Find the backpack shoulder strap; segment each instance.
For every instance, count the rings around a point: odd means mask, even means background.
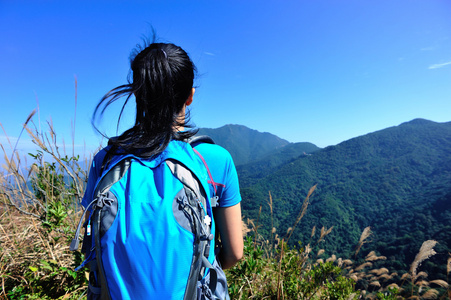
[[[70,250],[74,251],[78,250],[79,244],[79,236],[83,222],[87,213],[92,205],[96,205],[99,199],[98,198],[100,194],[105,192],[115,183],[120,180],[128,169],[130,165],[130,158],[120,161],[107,171],[106,175],[102,175],[102,178],[96,186],[95,191],[93,195],[93,199],[88,205],[85,209],[81,217],[75,233],[74,239],[72,241],[70,246]]]
[[[93,213],[92,222],[95,244],[96,257],[98,274],[101,285],[101,299],[111,299],[110,296],[103,266],[100,241],[101,229],[102,225],[101,212],[105,201],[108,200],[107,193],[113,184],[120,181],[130,167],[131,157],[128,157],[121,160],[111,167],[96,186],[94,194],[94,199],[97,199],[96,208]],[[117,200],[110,204],[109,210],[112,210],[114,215],[117,213]]]
[[[194,147],[202,143],[215,144],[215,143],[211,137],[204,135],[200,135],[202,136],[195,136],[189,139],[188,142],[193,148],[194,151],[199,157],[203,163],[207,171],[209,178],[209,179],[208,183],[212,185],[214,190],[214,195],[211,199],[211,203],[212,207],[216,207],[219,205],[218,202],[219,197],[217,195],[217,186],[221,186],[221,184],[217,183],[214,181],[211,173],[207,163],[203,157]]]
[[[133,158],[129,156],[122,159],[115,163],[112,167],[107,170],[106,174],[102,175],[101,179],[97,185],[94,192],[94,198],[97,198],[100,194],[104,193],[110,189],[112,185],[122,179],[122,178],[130,166],[131,160]]]
[[[87,206],[79,222],[74,238],[71,243],[70,248],[71,252],[77,250],[79,245],[79,236],[82,225],[90,206],[94,205],[94,211],[92,217],[92,228],[95,245],[97,270],[100,281],[101,291],[101,299],[110,299],[108,287],[101,258],[100,241],[101,217],[101,211],[105,201],[109,200],[106,195],[113,184],[121,180],[129,168],[131,161],[131,157],[126,157],[117,162],[104,174],[102,176],[95,189],[91,203]],[[117,213],[117,203],[114,202],[110,204],[108,209],[114,213]]]
[[[169,159],[165,162],[175,177],[179,179],[184,185],[184,186],[195,194],[197,199],[206,210],[201,209],[197,210],[195,209],[196,203],[186,204],[193,212],[197,236],[196,240],[198,244],[197,251],[194,258],[190,272],[187,286],[185,294],[185,299],[191,299],[189,295],[195,295],[195,292],[198,287],[198,282],[203,278],[207,268],[210,270],[210,281],[208,286],[212,293],[216,290],[217,280],[217,275],[216,270],[208,260],[210,249],[210,244],[214,237],[211,233],[211,219],[213,216],[208,216],[207,191],[203,191],[202,185],[196,175],[185,166],[177,161]]]
[[[206,135],[201,135],[197,136],[194,136],[190,138],[189,138],[187,142],[194,148],[197,145],[201,143],[215,144],[214,140],[210,137]]]

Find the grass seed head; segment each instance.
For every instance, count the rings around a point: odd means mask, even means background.
[[[371,282],[370,283],[369,285],[377,287],[381,287],[381,284],[377,281],[376,280]]]
[[[430,284],[434,284],[439,285],[439,286],[444,288],[448,288],[449,284],[447,282],[443,280],[437,279],[438,280],[433,280],[428,283]]]
[[[423,261],[427,259],[436,254],[435,250],[433,248],[437,243],[437,241],[433,240],[428,240],[424,242],[423,243],[411,266],[410,271],[411,274],[414,279],[416,278],[416,273],[418,268]]]
[[[421,298],[426,299],[437,299],[439,294],[440,293],[436,290],[434,289],[430,289],[426,291],[421,297]]]
[[[373,266],[372,265],[372,263],[368,262],[366,262],[360,265],[356,268],[355,269],[356,271],[360,271],[366,268],[367,267]]]
[[[447,273],[448,275],[451,271],[451,253],[448,253],[449,255],[447,262]]]

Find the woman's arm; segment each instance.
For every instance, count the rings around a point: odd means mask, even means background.
[[[219,253],[219,260],[223,269],[228,269],[238,262],[243,257],[243,240],[242,229],[241,210],[240,203],[230,207],[220,207],[214,208],[214,215],[217,228],[219,230],[221,242],[221,249]]]

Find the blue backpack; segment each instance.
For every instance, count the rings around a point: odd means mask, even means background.
[[[86,227],[82,250],[87,258],[77,270],[88,264],[90,271],[87,299],[229,299],[225,275],[215,257],[215,226],[211,208],[217,205],[217,197],[211,194],[208,182],[213,182],[208,167],[202,157],[190,144],[213,141],[200,136],[189,143],[172,140],[164,151],[151,159],[145,159],[130,155],[114,156],[96,183],[91,202],[86,209],[79,224],[70,248],[73,251],[78,249],[79,235],[85,214],[90,211],[90,216],[84,225]]]

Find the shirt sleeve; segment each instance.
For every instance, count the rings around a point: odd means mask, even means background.
[[[219,207],[228,207],[233,206],[237,204],[242,200],[239,187],[239,182],[237,173],[236,168],[232,159],[229,153],[227,151],[227,157],[225,171],[224,183],[225,187],[223,188],[220,196]]]
[[[225,149],[218,145],[204,143],[198,145],[195,147],[205,160],[205,161],[217,188],[216,190],[216,194],[219,198],[219,207],[228,207],[236,205],[241,201],[241,197],[237,172],[232,158],[229,152]],[[214,188],[210,185],[212,190]]]

